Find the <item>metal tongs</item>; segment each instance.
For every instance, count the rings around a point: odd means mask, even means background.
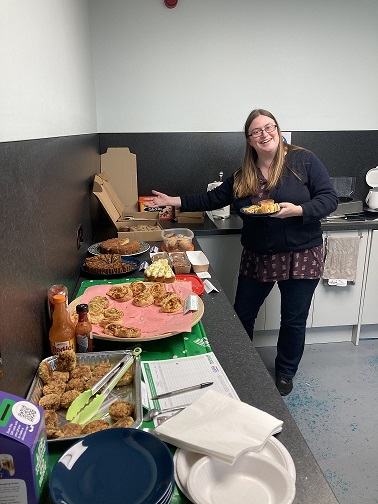
[[[90,389],[83,392],[73,401],[67,411],[66,420],[70,421],[72,420],[80,425],[87,423],[98,411],[106,398],[129,368],[130,368],[134,361],[135,357],[139,356],[142,350],[139,346],[133,350],[132,355],[127,355],[122,359]],[[107,383],[110,378],[111,380],[101,393],[97,394],[98,391]],[[95,396],[89,404],[88,403],[93,396]]]

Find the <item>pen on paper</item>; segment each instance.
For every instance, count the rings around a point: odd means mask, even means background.
[[[163,398],[172,396],[174,395],[183,393],[195,390],[204,388],[212,385],[214,383],[212,382],[205,382],[200,384],[192,386],[179,389],[165,393],[156,395],[156,396],[151,397],[151,400],[155,400]]]

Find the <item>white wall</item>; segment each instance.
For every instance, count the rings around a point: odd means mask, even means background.
[[[284,130],[323,130],[378,129],[378,56],[378,0],[206,0],[180,0],[174,9],[165,8],[163,0],[0,0],[0,141],[7,141],[102,132],[233,131],[240,131],[248,113],[253,107],[265,107],[274,112]]]
[[[81,134],[97,132],[92,54],[90,37],[88,0],[0,0],[0,141],[7,141]]]
[[[236,131],[240,131],[250,110],[256,107],[265,107],[273,112],[284,130],[362,130],[378,128],[378,1],[372,0],[180,0],[174,9],[165,8],[163,0],[90,0],[96,85],[98,127],[100,132]]]

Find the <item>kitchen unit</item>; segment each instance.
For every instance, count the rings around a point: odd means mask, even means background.
[[[370,241],[366,269],[366,277],[363,294],[363,308],[361,311],[360,319],[361,329],[361,337],[378,337],[378,320],[377,309],[378,287],[378,230],[372,230],[370,233]]]
[[[319,343],[343,341],[351,341],[357,345],[360,337],[378,337],[378,314],[375,303],[378,293],[377,276],[378,220],[354,221],[341,218],[323,222],[322,226],[325,240],[328,236],[347,237],[359,236],[360,241],[357,265],[357,274],[355,283],[343,287],[331,286],[321,279],[315,292],[307,324],[307,343]],[[222,222],[216,221],[208,225],[216,227],[213,235],[210,230],[200,229],[195,230],[198,241],[210,260],[231,303],[235,294],[241,250],[240,239],[241,220],[233,213],[230,220]],[[256,346],[272,346],[276,344],[280,313],[280,294],[276,285],[261,308],[256,321],[254,342]]]

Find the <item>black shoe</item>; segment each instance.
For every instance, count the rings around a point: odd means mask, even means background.
[[[293,388],[293,384],[292,379],[289,378],[279,377],[277,378],[276,379],[276,386],[281,396],[285,396],[289,394],[291,392]]]

